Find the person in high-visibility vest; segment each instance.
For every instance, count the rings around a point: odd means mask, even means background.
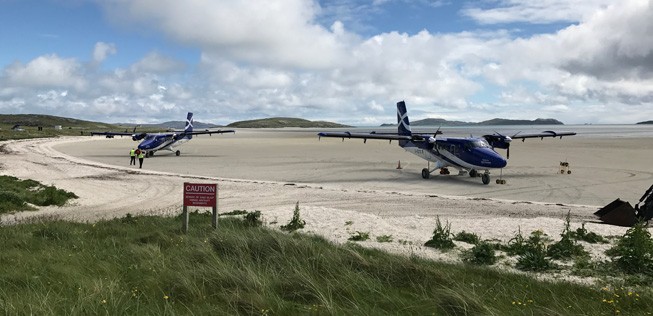
[[[135,150],[133,147],[130,151],[130,165],[135,165],[136,163],[136,155]]]
[[[143,161],[145,156],[145,151],[143,150],[144,151],[140,151],[139,155],[138,153],[139,164],[139,168],[142,168]]]

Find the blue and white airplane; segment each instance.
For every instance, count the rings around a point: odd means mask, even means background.
[[[188,112],[185,127],[183,131],[151,133],[136,133],[135,127],[133,133],[123,132],[91,132],[91,135],[104,135],[108,138],[112,138],[114,136],[131,136],[134,141],[142,140],[138,146],[139,149],[146,152],[146,157],[152,157],[157,150],[167,150],[173,152],[178,156],[180,156],[181,151],[177,148],[184,143],[192,139],[193,135],[231,133],[235,133],[235,130],[201,131],[193,131],[193,113]]]
[[[433,134],[412,134],[404,100],[397,103],[397,111],[398,133],[376,133],[324,132],[318,133],[318,137],[335,137],[344,139],[349,138],[369,139],[397,140],[402,148],[428,161],[429,167],[422,169],[421,176],[427,180],[433,172],[439,169],[439,174],[450,174],[449,167],[458,169],[460,175],[467,173],[472,177],[480,176],[483,184],[490,184],[490,169],[502,169],[507,165],[507,161],[493,149],[497,148],[506,149],[508,158],[510,144],[513,139],[539,138],[550,137],[559,137],[576,135],[576,132],[563,132],[545,131],[541,133],[527,134],[518,134],[511,137],[503,135],[497,133],[480,137],[441,137],[442,132],[438,130]],[[497,179],[497,183],[505,184],[505,180]],[[430,163],[434,163],[434,168],[430,169]]]

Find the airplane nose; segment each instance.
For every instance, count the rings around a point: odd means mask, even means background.
[[[493,163],[496,166],[493,168],[504,168],[507,164],[507,160],[500,156],[498,156]]]

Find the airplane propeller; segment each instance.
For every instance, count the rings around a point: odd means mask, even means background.
[[[433,135],[434,136],[429,137],[428,142],[431,144],[435,144],[437,135],[440,134],[442,134],[442,131],[440,131],[441,126],[440,126]]]
[[[512,140],[513,139],[509,136],[504,135],[495,131],[495,133],[491,135],[485,135],[483,136],[493,148],[498,148],[505,149],[507,150],[506,154],[508,159],[509,159],[509,152],[510,144]]]

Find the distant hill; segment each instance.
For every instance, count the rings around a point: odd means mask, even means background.
[[[646,121],[635,123],[638,124],[653,124],[653,120],[649,120],[651,121]]]
[[[464,126],[487,125],[565,125],[562,122],[555,119],[544,119],[540,118],[533,120],[517,120],[496,118],[480,122],[449,121],[445,119],[437,118],[428,118],[420,120],[411,121],[411,126]],[[383,124],[380,126],[396,126],[396,124]]]
[[[22,126],[39,127],[39,126],[43,127],[62,126],[62,128],[68,128],[72,127],[77,128],[96,128],[100,129],[115,128],[115,126],[111,124],[81,120],[69,118],[48,115],[34,114],[0,114],[0,124],[13,125],[17,124]]]
[[[260,119],[234,122],[227,125],[227,127],[244,128],[272,128],[295,127],[309,128],[312,127],[322,128],[341,127],[351,127],[349,126],[331,122],[321,121],[313,121],[297,118],[277,117],[272,118]]]
[[[488,120],[481,122],[477,123],[477,125],[565,125],[562,122],[555,119],[549,118],[545,119],[541,118],[538,118],[534,120],[518,120],[504,119],[496,118],[494,119]]]
[[[444,119],[438,118],[428,118],[421,120],[411,121],[411,125],[420,126],[455,126],[472,125],[476,123],[465,122],[459,121],[449,121]]]

